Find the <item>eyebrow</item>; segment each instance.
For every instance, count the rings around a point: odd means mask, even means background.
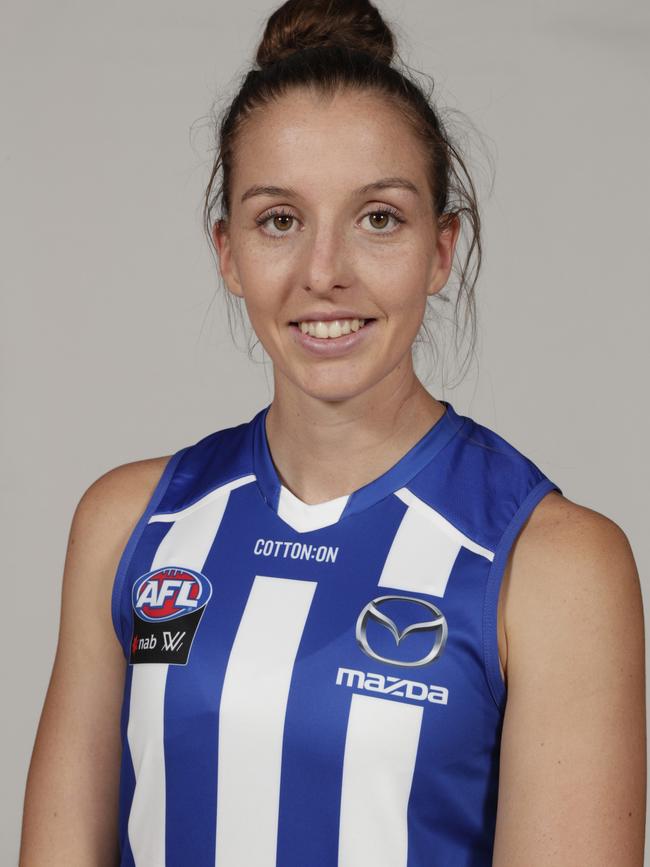
[[[390,188],[400,188],[411,192],[419,196],[419,191],[415,185],[406,178],[398,177],[386,177],[370,183],[363,186],[354,191],[355,196],[363,195],[375,190],[382,190]],[[254,185],[247,190],[242,196],[241,201],[242,203],[248,199],[257,196],[270,196],[297,197],[300,195],[292,188],[269,185]]]

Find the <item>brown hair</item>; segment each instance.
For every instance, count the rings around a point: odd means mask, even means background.
[[[454,309],[454,338],[457,351],[469,325],[469,347],[460,370],[474,353],[477,329],[474,290],[482,259],[479,210],[474,185],[456,146],[451,139],[439,113],[430,103],[431,92],[425,93],[400,59],[404,72],[393,65],[396,50],[392,32],[371,0],[287,0],[269,18],[255,57],[257,66],[245,74],[236,95],[215,127],[216,156],[204,197],[203,220],[209,243],[214,252],[211,230],[215,209],[220,205],[220,219],[227,220],[230,212],[233,154],[239,133],[255,112],[293,88],[310,88],[322,97],[331,97],[343,89],[370,90],[380,94],[399,110],[428,155],[428,173],[434,214],[441,229],[454,218],[469,226],[469,237],[464,258],[459,256],[460,238],[454,256],[460,263],[458,287]],[[427,307],[439,321],[435,306],[451,302],[448,283],[441,291],[428,299]],[[429,345],[437,362],[438,350],[425,317],[421,329],[428,339],[417,338],[414,344]],[[222,182],[217,186],[217,173],[222,168]]]

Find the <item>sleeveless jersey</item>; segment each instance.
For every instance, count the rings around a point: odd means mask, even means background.
[[[508,554],[522,526],[541,497],[557,487],[532,461],[490,429],[460,414],[445,400],[446,413],[391,469],[352,493],[317,505],[305,504],[281,483],[269,451],[265,423],[268,405],[246,423],[216,431],[172,455],[121,556],[112,591],[112,619],[127,661],[121,720],[122,745],[119,826],[121,867],[490,867],[492,860],[498,790],[500,739],[507,689],[500,673],[497,636],[497,599]]]

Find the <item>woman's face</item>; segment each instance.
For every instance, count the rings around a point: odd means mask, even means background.
[[[400,381],[412,374],[411,347],[422,322],[427,296],[438,292],[449,278],[459,222],[440,232],[435,225],[423,154],[408,126],[390,105],[373,95],[344,93],[327,102],[305,91],[293,91],[252,118],[237,142],[229,224],[213,230],[222,275],[230,292],[243,297],[253,329],[274,364],[275,388],[295,388],[324,401],[345,400],[372,389],[375,396],[389,395]],[[366,320],[357,330],[357,319]]]

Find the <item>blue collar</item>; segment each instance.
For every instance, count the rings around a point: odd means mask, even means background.
[[[339,519],[364,510],[405,485],[426,466],[460,429],[467,420],[464,416],[458,415],[448,401],[441,400],[447,409],[440,418],[409,451],[390,468],[375,479],[350,494]],[[266,431],[266,416],[272,404],[268,404],[252,419],[253,431],[253,466],[258,485],[264,498],[272,509],[277,513],[282,485],[271,456]]]

